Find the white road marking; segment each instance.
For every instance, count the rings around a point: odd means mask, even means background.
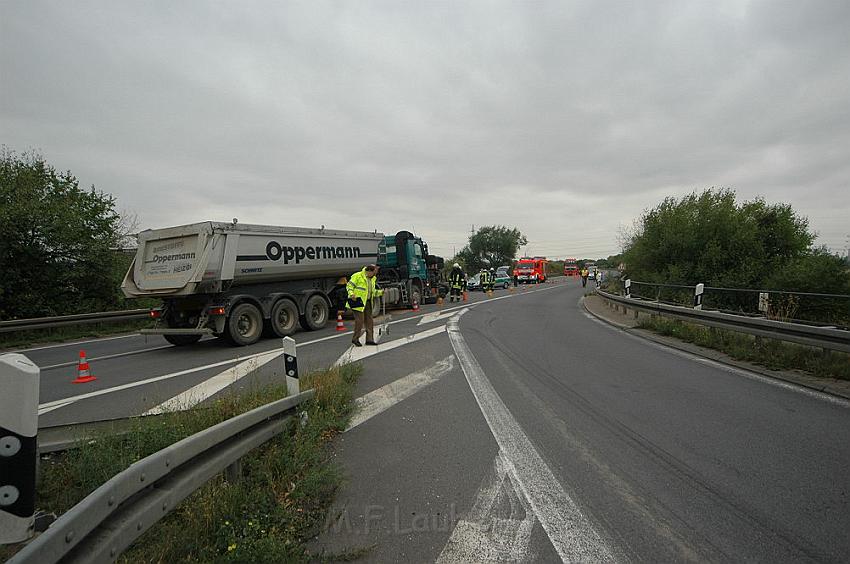
[[[554,548],[563,561],[602,562],[614,561],[613,555],[593,526],[574,501],[566,492],[514,418],[489,381],[465,341],[459,329],[459,322],[457,318],[449,321],[447,330],[453,347],[471,389],[504,458],[508,472],[532,507],[535,515],[550,539]]]
[[[346,429],[348,431],[386,410],[435,382],[454,368],[454,356],[450,355],[433,366],[425,370],[407,375],[365,395],[356,399],[355,404],[357,410]]]
[[[221,366],[223,366],[267,354],[267,352],[263,352],[243,358],[231,359],[193,368],[129,383],[88,393],[56,400],[39,405],[39,414],[47,413],[53,408],[57,406],[64,406],[82,400],[153,383]]]
[[[531,552],[531,536],[536,520],[531,506],[508,471],[509,465],[500,452],[495,459],[493,465],[478,491],[472,508],[466,518],[458,521],[445,547],[437,559],[437,564],[448,564],[472,562],[530,562],[536,559]]]
[[[155,415],[170,411],[185,410],[207,399],[227,387],[237,382],[242,378],[252,373],[264,365],[280,357],[284,353],[283,349],[278,349],[245,361],[222,372],[171,398],[143,413],[143,415]]]
[[[108,337],[78,341],[59,343],[51,345],[46,345],[24,349],[13,350],[8,352],[12,352],[21,353],[56,348],[77,346],[83,344],[128,338],[131,337],[141,336],[140,332],[131,334]]]
[[[96,357],[89,357],[88,362],[92,362],[128,356],[165,349],[169,349],[174,347],[172,344],[160,346],[118,353]],[[43,371],[70,366],[77,365],[80,359],[75,359],[74,361],[39,367]]]
[[[338,366],[349,363],[359,361],[365,358],[384,352],[442,333],[446,332],[446,326],[444,325],[439,327],[383,343],[379,343],[377,346],[371,345],[365,345],[360,347],[350,346],[342,356],[335,362],[333,366]]]
[[[776,378],[767,376],[715,360],[707,358],[651,340],[627,330],[603,321],[592,314],[582,309],[582,313],[590,320],[610,330],[617,331],[621,334],[642,344],[678,357],[698,362],[702,364],[711,366],[720,370],[773,386],[781,388],[835,405],[846,409],[850,408],[850,400]]]
[[[93,392],[64,398],[39,405],[39,415],[70,405],[78,401],[169,379],[192,373],[230,364],[267,354],[268,350],[247,357],[227,360],[146,379]],[[442,310],[443,312],[472,307],[480,304],[556,288],[561,286],[554,286],[519,294],[512,294],[474,303],[465,304]],[[354,331],[347,331],[297,344],[298,348],[346,336],[352,335]],[[414,320],[429,314],[422,314],[386,323],[390,325]],[[135,354],[133,351],[108,356],[111,358]],[[130,337],[134,335],[127,335],[103,339],[97,341]],[[142,351],[155,350],[159,348],[171,348],[170,345]],[[439,329],[439,333],[445,330],[445,325]],[[54,345],[46,348],[57,347],[64,345]],[[64,364],[68,366],[75,364],[74,362]],[[377,354],[373,349],[372,354]],[[68,346],[79,344],[73,343]],[[107,357],[98,357],[102,359]]]
[[[450,313],[442,311],[430,313],[422,317],[416,326],[435,322],[445,320],[452,317],[456,313]]]

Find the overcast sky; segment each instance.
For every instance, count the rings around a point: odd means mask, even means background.
[[[850,231],[850,3],[846,1],[492,2],[243,2],[84,2],[0,0],[0,143],[17,152],[35,148],[53,165],[116,197],[120,208],[139,215],[141,229],[212,220],[384,231],[413,229],[431,243],[431,251],[447,256],[465,244],[472,226],[500,224],[519,228],[529,238],[528,253],[551,256],[604,257],[620,251],[618,232],[664,198],[714,186],[734,188],[741,198],[791,203],[820,236],[818,242],[844,252]]]

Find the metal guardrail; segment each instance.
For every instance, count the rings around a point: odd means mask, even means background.
[[[795,291],[720,287],[701,285],[686,285],[646,282],[631,280],[631,297],[638,297],[672,305],[690,305],[696,292],[697,286],[701,287],[703,308],[737,315],[760,314],[769,313],[768,318],[777,318],[796,323],[845,327],[850,326],[850,295],[841,294]]]
[[[314,389],[276,401],[225,421],[182,440],[137,462],[105,483],[64,514],[45,531],[9,560],[7,564],[42,564],[60,562],[112,562],[140,536],[158,521],[177,507],[179,503],[216,475],[226,470],[229,477],[237,476],[239,460],[249,452],[280,433],[297,406],[314,396]]]
[[[55,328],[64,326],[103,322],[119,321],[145,318],[150,315],[150,308],[140,309],[92,313],[50,317],[12,320],[0,321],[0,334],[14,331]]]
[[[631,308],[637,316],[638,310],[649,312],[654,315],[659,315],[702,325],[746,333],[752,335],[826,349],[850,353],[850,331],[832,327],[814,326],[755,317],[744,316],[715,311],[708,311],[621,296],[598,290],[597,294],[605,300],[624,306],[626,312]]]

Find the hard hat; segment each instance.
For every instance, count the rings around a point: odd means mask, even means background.
[[[460,268],[460,265],[458,263],[454,263],[453,266],[453,268]]]

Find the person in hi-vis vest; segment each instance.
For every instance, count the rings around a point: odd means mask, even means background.
[[[351,275],[347,285],[348,298],[346,307],[352,310],[355,320],[355,327],[352,342],[355,346],[361,346],[359,339],[365,327],[367,345],[378,345],[374,340],[374,324],[372,314],[372,300],[381,297],[384,292],[377,288],[376,279],[378,268],[374,263]]]

